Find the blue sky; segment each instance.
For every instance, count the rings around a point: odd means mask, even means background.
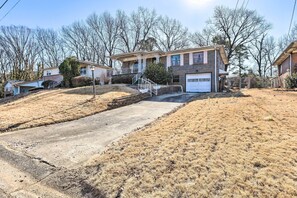
[[[11,11],[9,15],[0,22],[1,25],[23,25],[34,28],[38,27],[58,29],[64,25],[68,25],[77,20],[83,20],[87,18],[87,16],[94,12],[99,13],[106,11],[113,13],[119,9],[124,10],[128,13],[136,9],[140,6],[156,10],[158,14],[168,15],[168,16],[179,20],[192,31],[202,30],[207,19],[212,16],[214,7],[218,5],[223,5],[235,8],[237,0],[21,0],[19,4]],[[273,29],[271,30],[271,34],[278,37],[284,34],[287,34],[291,17],[294,1],[295,0],[249,0],[247,8],[255,10],[273,25]],[[18,0],[8,0],[7,4],[0,10],[0,18],[2,18],[5,14]],[[243,4],[244,0],[239,0],[239,4]],[[1,5],[5,0],[0,0]],[[295,21],[297,12],[295,13],[294,20]]]

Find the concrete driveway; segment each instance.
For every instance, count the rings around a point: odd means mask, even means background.
[[[101,113],[74,121],[12,132],[5,133],[0,135],[0,197],[10,196],[17,197],[33,197],[36,195],[44,197],[65,197],[67,196],[46,186],[40,184],[40,182],[55,172],[62,169],[69,169],[80,166],[94,155],[99,154],[105,149],[107,145],[120,138],[124,135],[146,125],[165,114],[170,112],[187,102],[195,94],[172,94],[155,97],[145,101]]]

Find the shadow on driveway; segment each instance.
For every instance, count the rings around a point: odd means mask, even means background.
[[[146,101],[164,102],[182,103],[185,103],[193,99],[194,98],[207,94],[208,93],[177,93],[173,94],[166,94],[158,96],[154,96],[150,98],[146,99]]]

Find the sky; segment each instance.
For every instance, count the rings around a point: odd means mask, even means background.
[[[0,25],[22,25],[34,28],[38,27],[45,28],[49,28],[57,30],[64,25],[69,25],[76,21],[85,20],[91,14],[95,12],[99,14],[105,11],[115,14],[117,9],[123,10],[129,13],[141,6],[151,9],[155,9],[158,14],[165,15],[177,19],[192,32],[197,31],[201,31],[205,26],[208,19],[212,16],[215,6],[223,5],[232,8],[236,7],[237,0],[21,0],[11,12],[4,18],[5,14],[20,0],[8,0],[2,9],[0,9]],[[247,9],[255,10],[269,22],[272,24],[271,36],[279,37],[288,33],[292,13],[294,5],[294,0],[238,0],[239,4],[247,3]],[[297,22],[296,11],[293,20]],[[6,0],[0,0],[1,6]]]

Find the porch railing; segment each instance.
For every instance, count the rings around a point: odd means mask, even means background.
[[[143,74],[139,73],[135,75],[134,76],[132,79],[132,85],[133,85],[143,76],[141,75]]]
[[[144,78],[140,78],[138,81],[138,90],[143,93],[147,92],[150,93],[151,97],[154,93],[154,95],[158,95],[158,89],[160,89],[160,86],[156,83],[150,80],[151,79]]]

